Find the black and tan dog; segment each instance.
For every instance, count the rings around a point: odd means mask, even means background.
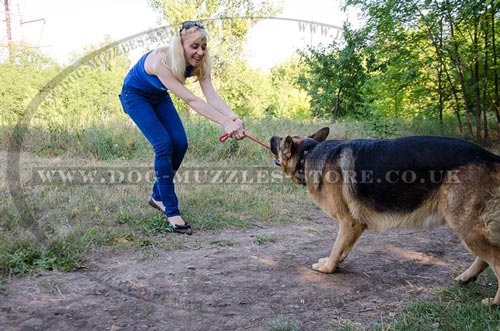
[[[397,227],[424,228],[447,224],[476,257],[474,263],[455,280],[465,283],[475,280],[480,273],[490,266],[498,279],[499,287],[494,299],[484,299],[485,304],[500,304],[500,157],[478,146],[459,139],[439,137],[410,137],[387,140],[326,140],[330,129],[324,128],[308,137],[287,136],[270,138],[271,150],[285,174],[295,183],[306,185],[309,195],[323,210],[340,223],[338,235],[329,257],[320,259],[312,268],[323,273],[332,273],[352,249],[355,243],[365,229],[379,231]]]

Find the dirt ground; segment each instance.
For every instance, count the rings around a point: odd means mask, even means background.
[[[162,252],[159,257],[144,262],[139,257],[141,252],[109,253],[95,258],[86,269],[69,273],[50,273],[12,280],[8,284],[8,294],[0,297],[0,324],[3,330],[260,330],[271,330],[270,324],[280,318],[302,325],[300,330],[335,330],[346,323],[364,330],[376,323],[389,323],[403,304],[418,297],[428,301],[434,299],[434,289],[451,284],[454,277],[473,260],[461,243],[446,227],[425,231],[394,230],[379,234],[366,232],[336,273],[327,275],[312,271],[310,266],[319,259],[329,254],[338,225],[323,214],[307,223],[266,228],[256,227],[249,230],[227,230],[220,233],[196,232],[187,239],[186,248]],[[213,245],[216,240],[223,242],[229,241],[232,245]],[[257,238],[274,240],[262,240],[261,244],[256,243]]]

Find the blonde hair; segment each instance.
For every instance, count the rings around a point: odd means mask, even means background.
[[[184,49],[182,43],[183,37],[195,33],[199,33],[198,39],[204,39],[208,40],[209,36],[207,32],[204,28],[201,28],[194,26],[188,29],[182,29],[176,33],[170,45],[166,47],[159,49],[159,51],[166,51],[166,55],[164,59],[163,64],[172,71],[173,75],[181,82],[184,83],[186,78],[185,73],[187,64],[184,55]],[[198,81],[211,75],[212,63],[211,58],[207,49],[200,65],[191,69],[191,76],[197,77]]]

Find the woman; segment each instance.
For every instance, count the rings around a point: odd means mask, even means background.
[[[169,90],[189,105],[196,112],[221,125],[231,137],[239,140],[244,138],[244,123],[227,105],[215,91],[211,79],[211,62],[207,47],[208,34],[200,22],[188,21],[183,23],[180,29],[169,46],[157,49],[144,54],[138,62],[131,69],[125,78],[120,98],[124,110],[136,124],[155,150],[154,164],[156,179],[148,203],[165,214],[173,230],[180,233],[191,234],[191,226],[182,219],[174,186],[174,175],[180,166],[188,146],[186,134],[180,118],[169,95]],[[185,79],[192,76],[198,80],[206,100],[196,96],[184,86]]]

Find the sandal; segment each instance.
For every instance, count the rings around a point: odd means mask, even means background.
[[[179,233],[190,235],[192,234],[192,230],[190,225],[187,223],[183,224],[185,225],[173,224],[169,222],[169,224],[173,231]]]

